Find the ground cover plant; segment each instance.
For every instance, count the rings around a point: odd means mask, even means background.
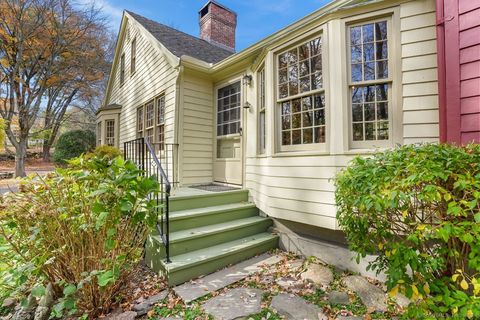
[[[115,158],[92,156],[77,158],[71,161],[68,166],[44,177],[31,177],[20,186],[20,192],[2,197],[0,212],[0,238],[4,239],[0,252],[2,284],[11,289],[15,288],[16,292],[2,291],[10,295],[42,297],[50,286],[56,299],[51,316],[60,317],[67,314],[89,318],[94,318],[103,313],[107,313],[130,275],[141,259],[145,238],[157,220],[154,208],[157,204],[147,196],[160,188],[155,178],[145,178],[133,163],[124,161],[120,156]]]
[[[368,267],[380,272],[385,272],[387,276],[387,286],[392,296],[401,291],[414,300],[404,318],[433,319],[453,318],[462,319],[480,318],[480,145],[456,146],[444,144],[427,144],[402,146],[389,151],[378,153],[370,157],[357,157],[336,179],[336,197],[339,223],[345,232],[351,249],[358,253],[358,258],[370,253],[378,254],[378,258]]]

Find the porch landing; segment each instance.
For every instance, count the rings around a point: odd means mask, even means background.
[[[254,204],[248,202],[248,191],[223,185],[207,185],[185,188],[180,188],[174,191],[170,199],[170,248],[171,262],[167,263],[165,259],[165,248],[161,239],[158,235],[152,234],[147,241],[145,261],[153,270],[166,276],[170,285],[176,285],[213,272],[231,264],[239,262],[276,247],[278,243],[278,236],[273,234],[268,231],[272,223],[271,219],[259,216],[259,212]]]

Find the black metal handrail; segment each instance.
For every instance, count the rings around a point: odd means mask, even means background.
[[[166,257],[166,261],[170,263],[169,236],[169,200],[171,189],[171,183],[158,158],[153,147],[149,141],[142,137],[124,143],[124,159],[133,161],[144,173],[148,177],[155,176],[160,184],[160,193],[151,194],[150,197],[154,196],[157,204],[156,208],[157,222],[156,228],[160,236],[165,247]]]

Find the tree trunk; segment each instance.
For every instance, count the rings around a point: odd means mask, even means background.
[[[44,140],[42,146],[42,157],[43,161],[48,162],[50,161],[51,157],[50,153],[51,145],[50,145],[48,140]]]
[[[27,155],[27,138],[20,137],[20,141],[18,143],[18,147],[16,148],[15,163],[15,176],[18,177],[25,177],[26,175],[25,167],[25,163]]]

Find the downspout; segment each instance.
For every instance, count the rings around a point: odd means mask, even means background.
[[[438,78],[439,100],[439,122],[440,138],[440,142],[444,143],[447,142],[447,129],[448,131],[446,112],[447,112],[446,99],[446,72],[445,49],[445,28],[444,5],[444,0],[436,0],[436,23],[437,45],[437,68]]]

